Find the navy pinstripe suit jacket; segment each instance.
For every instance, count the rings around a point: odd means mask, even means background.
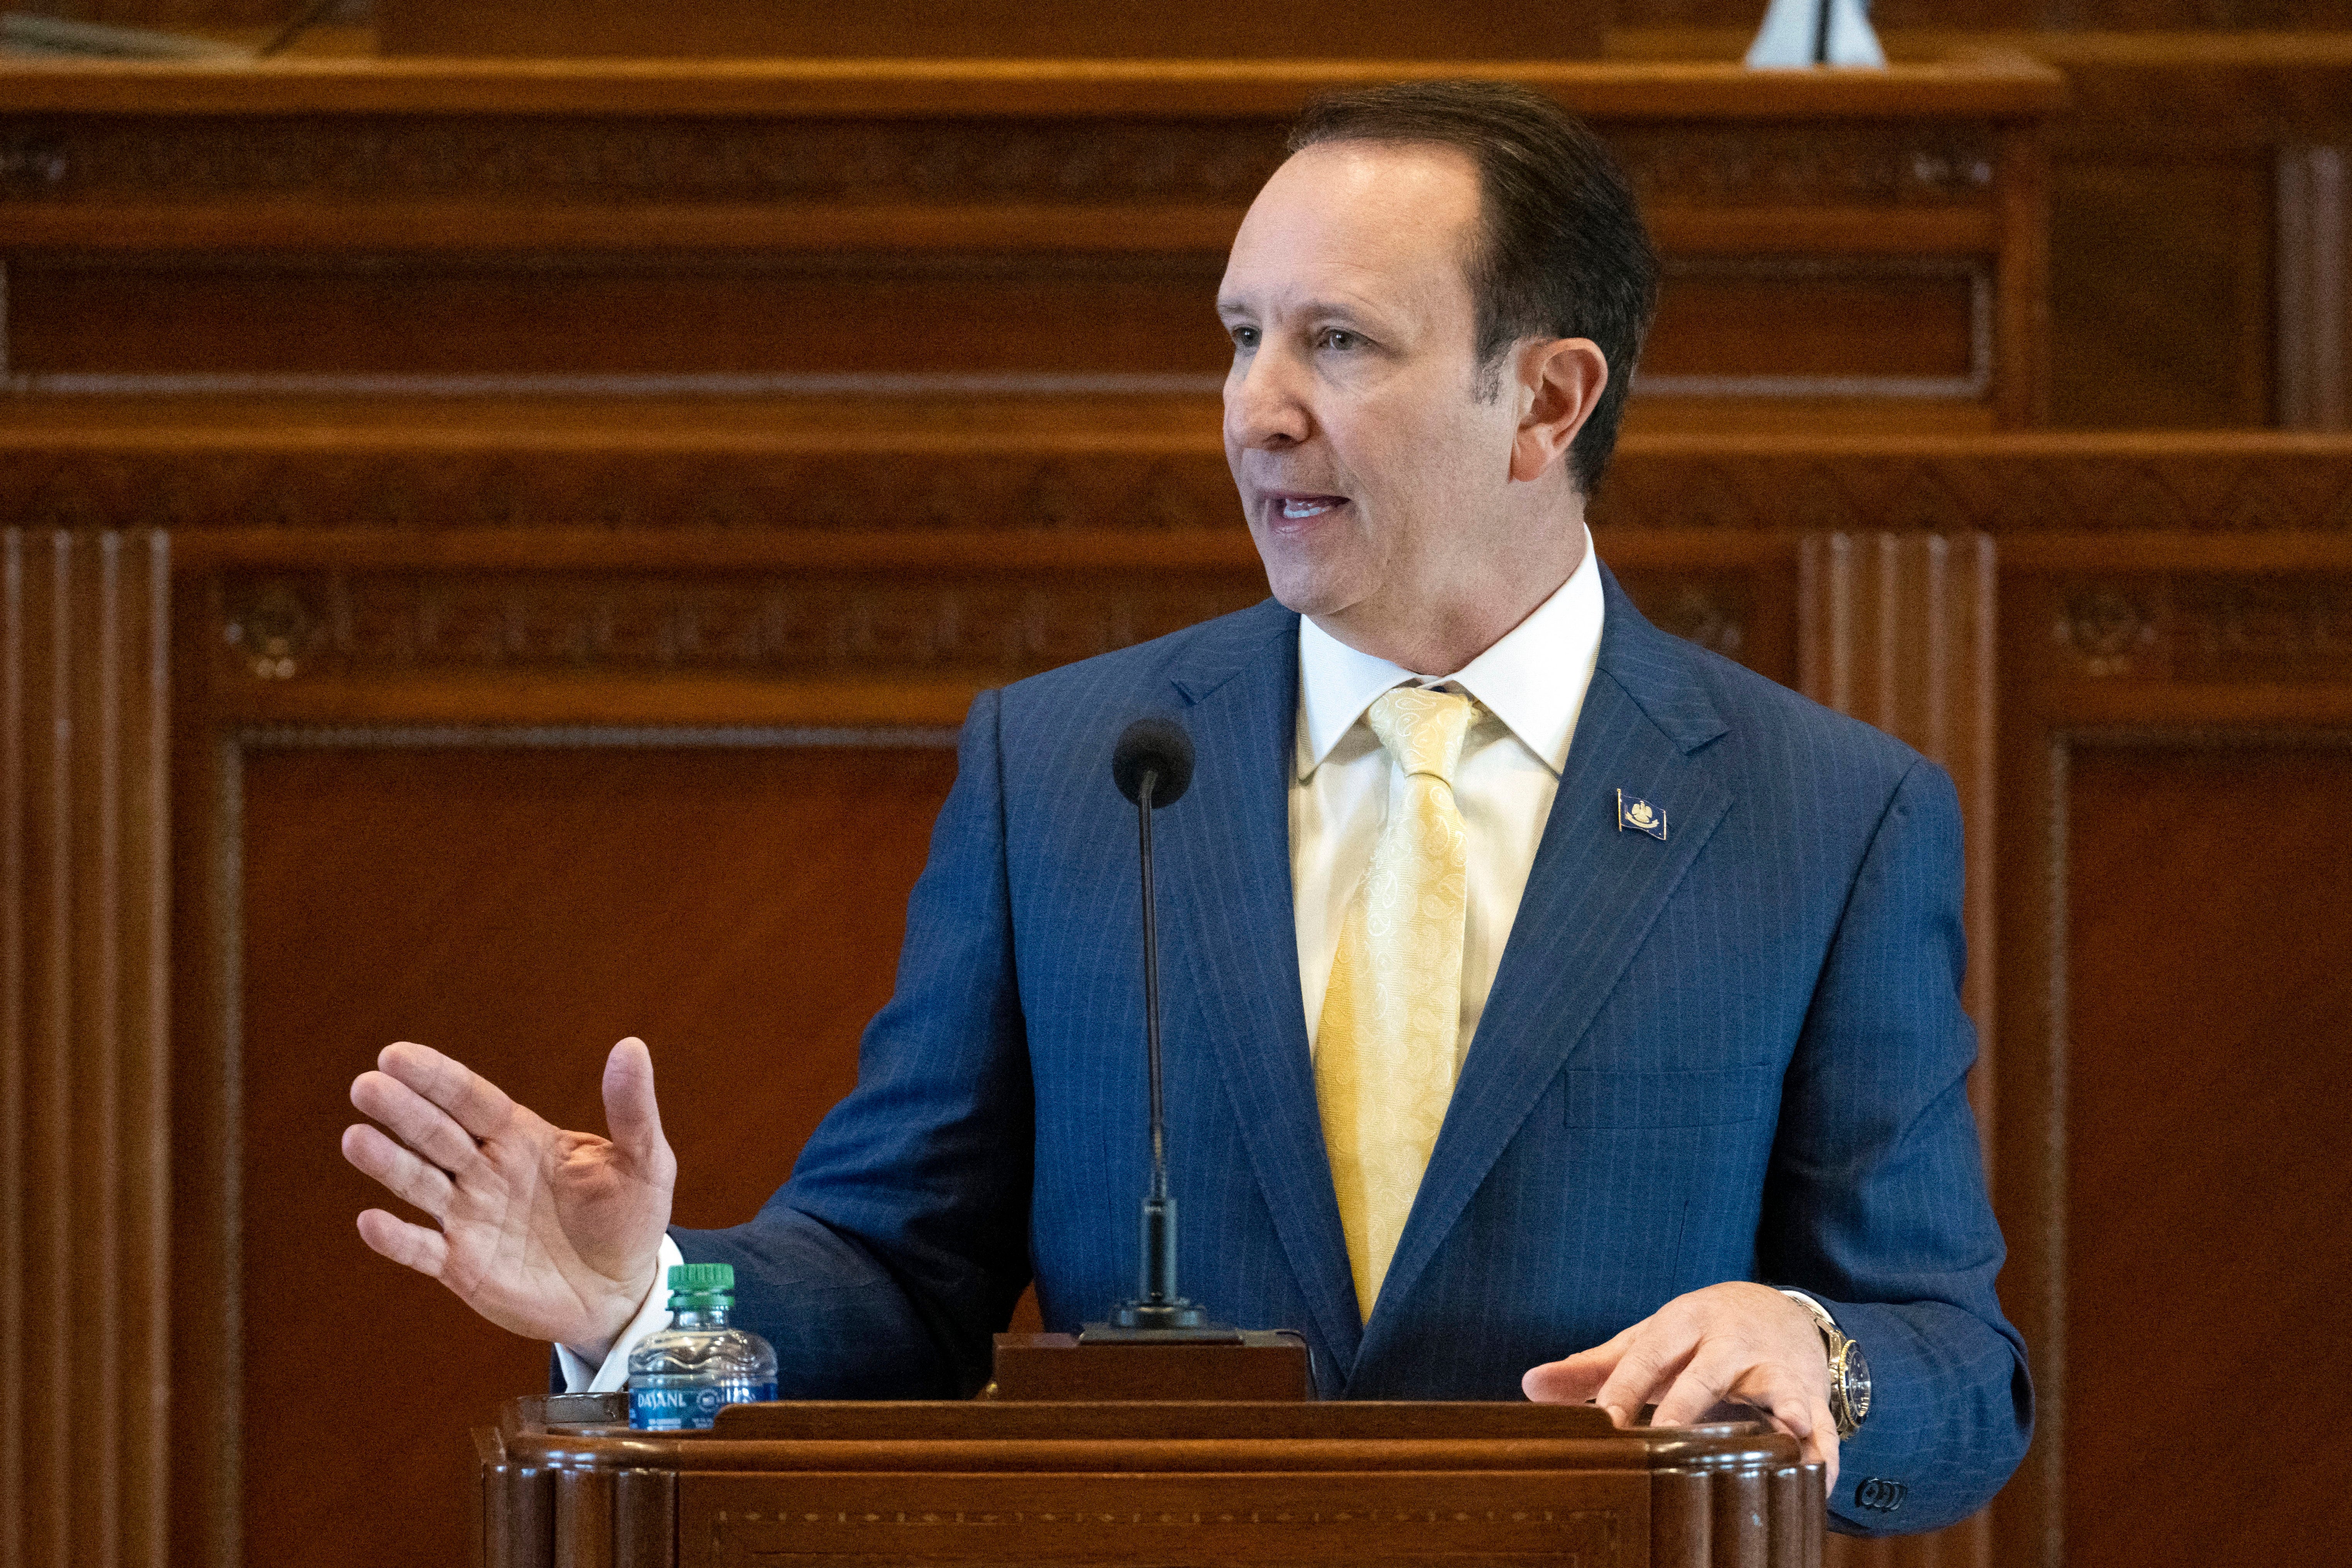
[[[864,1037],[858,1088],[826,1118],[783,1188],[746,1226],[677,1235],[686,1257],[735,1264],[740,1320],[777,1343],[787,1396],[952,1396],[985,1381],[990,1342],[1034,1273],[1046,1325],[1067,1330],[1132,1292],[1146,1155],[1135,820],[1107,769],[1118,732],[1141,712],[1169,713],[1195,739],[1199,767],[1188,795],[1157,816],[1173,1189],[1181,1204],[1186,1292],[1231,1322],[1304,1331],[1327,1397],[1515,1399],[1526,1367],[1601,1342],[1680,1292],[1736,1278],[1801,1287],[1822,1299],[1870,1358],[1876,1403],[1844,1457],[1845,1476],[1906,1482],[1900,1514],[1861,1511],[1843,1483],[1832,1516],[1847,1530],[1930,1529],[1984,1503],[2019,1461],[2031,1423],[2021,1343],[1993,1294],[2004,1247],[1990,1211],[1964,1082],[1975,1040],[1957,997],[1963,961],[1958,800],[1946,775],[1901,744],[1647,625],[1610,577],[1600,659],[1518,915],[1419,1195],[1370,1321],[1360,1319],[1320,1134],[1297,976],[1286,831],[1297,679],[1297,617],[1271,603],[981,696],[909,912],[897,993]],[[1667,813],[1666,841],[1615,827],[1619,787]]]

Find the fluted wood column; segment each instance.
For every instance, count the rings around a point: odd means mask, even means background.
[[[1872,532],[1811,534],[1801,554],[1799,629],[1800,683],[1809,696],[1889,731],[1947,768],[1956,782],[1967,830],[1966,921],[1970,958],[1964,995],[1983,1042],[1974,1094],[1990,1138],[1993,952],[1990,890],[1994,827],[1994,546],[1988,533]]]
[[[169,1227],[167,1034],[167,544],[161,533],[0,531],[0,1561],[33,1568],[142,1568],[164,1563]]]
[[[1799,607],[1800,680],[1809,696],[1889,731],[1948,769],[1958,786],[1967,835],[1964,917],[1970,952],[1963,1000],[1979,1029],[1979,1059],[1969,1089],[1989,1152],[1997,1105],[1992,1005],[1994,967],[1991,884],[1994,825],[1995,559],[1992,538],[1986,533],[1871,532],[1811,534],[1801,553]],[[1947,1530],[1922,1536],[1870,1542],[1832,1537],[1824,1558],[1833,1568],[1988,1568],[1991,1548],[1987,1515],[1979,1514]]]

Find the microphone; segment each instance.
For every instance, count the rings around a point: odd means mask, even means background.
[[[1233,1331],[1210,1322],[1205,1310],[1178,1295],[1176,1204],[1168,1191],[1152,843],[1152,812],[1178,801],[1190,785],[1194,765],[1194,750],[1187,731],[1167,718],[1147,717],[1129,723],[1116,743],[1112,764],[1113,778],[1121,794],[1137,805],[1140,872],[1144,990],[1151,1167],[1149,1189],[1141,1211],[1139,1297],[1112,1307],[1108,1325],[1118,1331],[1174,1331],[1188,1337],[1209,1334],[1229,1339]]]

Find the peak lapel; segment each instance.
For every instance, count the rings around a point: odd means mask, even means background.
[[[1611,577],[1605,577],[1608,620],[1599,663],[1578,722],[1567,763],[1494,984],[1375,1313],[1366,1327],[1366,1352],[1374,1354],[1394,1302],[1402,1302],[1544,1089],[1578,1047],[1682,877],[1731,805],[1731,797],[1690,754],[1725,730],[1683,646],[1643,621]],[[1617,827],[1615,792],[1621,787],[1665,811],[1667,841]]]
[[[1361,1330],[1339,1213],[1325,1152],[1302,1008],[1289,850],[1288,784],[1295,763],[1298,654],[1295,615],[1236,616],[1233,633],[1202,650],[1174,675],[1199,762],[1187,798],[1168,813],[1160,841],[1169,912],[1190,965],[1184,978],[1213,1041],[1256,1178],[1298,1285],[1341,1372],[1353,1363]]]

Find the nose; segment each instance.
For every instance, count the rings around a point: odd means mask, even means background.
[[[1307,440],[1312,425],[1301,379],[1302,370],[1289,355],[1266,343],[1231,371],[1224,385],[1224,424],[1228,444],[1249,449],[1282,450]]]

